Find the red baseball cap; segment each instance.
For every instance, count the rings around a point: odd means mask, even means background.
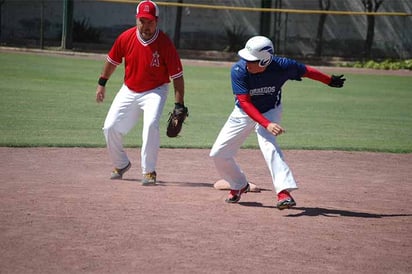
[[[153,2],[149,0],[147,0],[139,3],[136,10],[136,18],[146,18],[150,20],[154,20],[158,18],[159,14],[159,10],[157,5]]]

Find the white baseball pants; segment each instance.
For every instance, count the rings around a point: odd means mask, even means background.
[[[276,137],[254,121],[240,108],[235,106],[227,121],[221,130],[211,150],[210,155],[213,159],[218,172],[223,179],[229,182],[230,188],[238,190],[245,186],[248,180],[243,172],[235,160],[237,152],[246,139],[254,129],[257,135],[259,146],[270,172],[274,188],[277,194],[283,190],[291,191],[298,188],[296,182],[290,169],[284,160],[282,152],[276,141]],[[271,121],[276,123],[280,123],[282,111],[282,105],[281,105],[262,114]]]
[[[143,113],[142,145],[141,150],[141,166],[143,174],[155,171],[160,144],[159,123],[168,93],[168,85],[165,84],[154,89],[145,92],[139,93],[134,92],[125,85],[123,85],[115,97],[110,108],[104,123],[103,131],[105,136],[108,152],[115,168],[123,168],[129,163],[129,159],[123,147],[123,138],[136,124]]]

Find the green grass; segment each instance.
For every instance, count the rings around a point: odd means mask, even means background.
[[[324,86],[320,87],[318,83],[305,80],[305,87],[298,88],[299,83],[294,83],[290,85],[285,93],[285,98],[284,124],[294,138],[282,138],[284,147],[293,148],[313,148],[351,150],[385,151],[400,152],[411,152],[412,144],[412,111],[410,107],[412,100],[412,94],[410,89],[411,79],[406,77],[357,75],[347,75],[347,84],[344,89],[330,89]]]
[[[0,142],[0,146],[65,146],[104,147],[105,143],[101,128],[110,104],[122,82],[123,67],[119,67],[108,83],[106,101],[102,104],[96,104],[95,99],[96,82],[103,64],[103,60],[92,60],[84,58],[15,53],[0,53]],[[407,153],[412,152],[412,77],[361,75],[346,75],[347,83],[343,89],[332,89],[318,82],[305,79],[301,82],[291,81],[285,85],[283,95],[284,111],[282,124],[288,132],[278,138],[283,149],[326,149]],[[174,99],[172,87],[161,122],[162,136],[162,147],[210,148],[233,107],[233,98],[230,85],[229,68],[185,66],[186,103],[189,108],[189,116],[180,137],[172,139],[166,137],[165,132],[168,113],[172,110]],[[137,126],[125,137],[125,145],[129,147],[141,146],[141,121]],[[258,143],[253,133],[243,147],[256,148]]]

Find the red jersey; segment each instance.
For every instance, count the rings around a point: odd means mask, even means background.
[[[108,54],[107,59],[110,63],[117,66],[121,64],[124,57],[125,67],[125,71],[124,82],[128,88],[136,92],[144,92],[153,89],[166,83],[170,83],[170,78],[173,79],[183,76],[183,70],[181,61],[176,49],[170,39],[161,31],[157,28],[154,37],[148,41],[144,41],[140,36],[136,26],[125,31],[117,38]]]

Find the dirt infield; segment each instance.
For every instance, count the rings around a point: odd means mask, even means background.
[[[228,191],[214,190],[213,183],[219,179],[206,150],[161,149],[158,171],[159,185],[147,187],[140,186],[139,149],[128,149],[133,165],[122,182],[107,179],[111,168],[105,149],[77,148],[4,148],[0,149],[2,175],[0,181],[1,195],[0,204],[0,273],[318,273],[412,273],[412,209],[408,209],[412,187],[412,154],[391,154],[325,151],[284,151],[287,159],[294,172],[301,188],[293,194],[299,204],[293,209],[281,211],[274,208],[274,195],[263,160],[258,150],[241,150],[237,158],[251,181],[263,189],[260,193],[246,193],[238,205],[223,203]]]

